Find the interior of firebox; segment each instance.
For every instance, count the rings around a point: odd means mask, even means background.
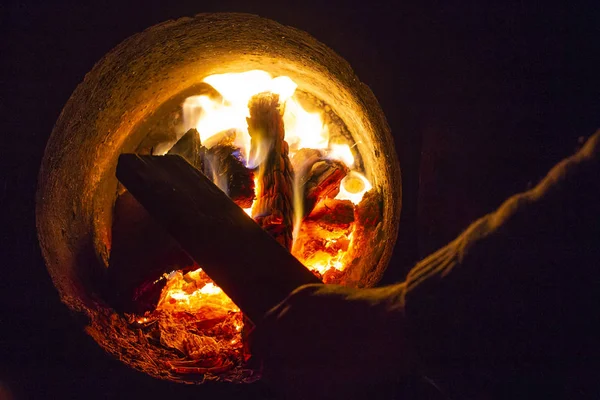
[[[382,218],[381,195],[371,184],[352,134],[335,112],[335,105],[328,104],[300,88],[289,77],[272,75],[263,71],[251,71],[206,76],[202,82],[173,97],[158,108],[135,129],[145,133],[135,153],[149,155],[180,155],[209,178],[266,231],[325,283],[345,284],[345,275],[349,267],[365,248],[373,231]],[[112,305],[126,317],[127,324],[114,329],[127,329],[135,333],[149,358],[157,361],[171,377],[191,381],[197,376],[235,376],[238,381],[253,374],[248,362],[251,356],[245,346],[245,333],[248,325],[238,307],[150,216],[125,187],[119,185],[113,213],[112,246],[109,268]]]

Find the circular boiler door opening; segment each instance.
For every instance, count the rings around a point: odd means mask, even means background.
[[[67,154],[55,170],[44,170],[49,162],[58,163],[48,151],[62,143],[74,127],[59,122],[52,135],[42,169],[38,199],[44,194],[46,200],[37,206],[39,235],[49,269],[65,303],[91,317],[87,330],[101,346],[128,364],[159,378],[190,382],[206,381],[251,382],[258,378],[245,340],[250,324],[238,307],[154,220],[129,191],[114,178],[119,153],[132,153],[157,157],[179,155],[205,175],[260,226],[323,282],[360,287],[374,286],[388,263],[396,235],[401,202],[399,170],[386,120],[371,92],[354,77],[347,63],[305,33],[251,15],[227,14],[203,16],[158,26],[139,35],[151,51],[129,59],[129,66],[161,49],[153,30],[159,30],[174,43],[179,43],[177,34],[187,30],[194,39],[182,59],[163,59],[155,71],[128,77],[135,81],[126,98],[115,97],[114,86],[104,93],[109,112],[97,112],[87,103],[76,103],[97,77],[87,78],[73,95],[60,119],[70,112],[84,113],[95,125],[81,137],[80,148]],[[197,34],[220,20],[244,26],[245,43],[215,43]],[[61,219],[48,213],[47,206],[60,197],[78,202],[76,219],[82,218],[80,229],[60,227]],[[66,175],[68,164],[80,161],[80,170],[68,172],[87,196],[76,197],[75,188],[61,190],[49,183]],[[77,243],[89,241],[92,248],[69,246],[47,235],[55,228],[66,229],[68,238]],[[109,55],[94,68],[122,74],[123,67]],[[266,26],[292,40],[282,41],[261,34]],[[92,253],[98,266],[82,265],[80,253]],[[63,250],[71,253],[59,263],[48,254]],[[124,52],[134,44],[127,41],[114,51]],[[224,24],[222,38],[231,34]],[[199,63],[199,55],[206,57],[207,63]],[[93,145],[96,152],[84,154]]]

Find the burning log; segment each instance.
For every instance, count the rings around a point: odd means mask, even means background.
[[[133,154],[124,154],[119,157],[117,177],[156,220],[161,225],[178,241],[181,246],[252,321],[259,322],[267,311],[282,300],[292,291],[303,284],[321,282],[284,248],[276,243],[267,233],[205,176],[179,156],[140,156]]]
[[[256,202],[253,207],[252,213],[257,223],[287,249],[290,250],[293,242],[293,170],[288,156],[289,148],[284,139],[285,134],[282,115],[279,106],[279,96],[271,93],[261,93],[252,97],[248,105],[250,116],[247,120],[248,124],[248,131],[251,137],[250,161],[258,165],[258,189],[256,195]]]
[[[169,155],[179,155],[186,159],[189,163],[198,169],[203,171],[203,156],[205,149],[202,145],[199,133],[196,129],[192,128],[186,132],[168,152]]]
[[[304,191],[304,198],[303,215],[306,216],[310,214],[319,200],[327,198],[333,198],[339,193],[340,187],[340,183],[349,170],[342,162],[335,160],[328,160],[324,159],[316,162],[312,165],[304,179],[300,180],[300,186]]]
[[[349,170],[343,162],[336,160],[321,160],[313,165],[309,172],[305,187],[306,193],[306,200],[313,203],[312,209],[319,199],[328,198],[333,198],[339,193],[340,183],[342,179],[346,176]]]
[[[251,207],[254,196],[254,186],[253,173],[244,164],[236,154],[240,151],[232,145],[236,134],[235,130],[228,130],[213,136],[206,141],[206,146],[202,145],[198,131],[192,127],[169,151],[167,155],[180,155],[196,168],[212,179],[217,186],[227,193],[232,200],[242,208]]]
[[[349,234],[349,230],[355,219],[355,207],[350,201],[326,198],[319,202],[312,212],[308,216],[305,220],[305,223],[316,224],[326,230],[333,232],[337,232]]]
[[[239,150],[226,142],[221,142],[224,144],[218,144],[205,151],[204,156],[204,174],[211,178],[216,185],[229,195],[230,198],[239,206],[243,208],[250,208],[255,197],[254,176],[253,172],[247,168],[236,153],[239,153]]]

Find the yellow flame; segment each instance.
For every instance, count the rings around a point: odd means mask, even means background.
[[[331,159],[342,161],[347,167],[352,168],[355,162],[350,146],[346,144],[331,144],[329,147],[328,157]]]
[[[221,132],[231,129],[236,129],[236,134],[234,144],[238,147],[245,149],[249,148],[250,140],[247,130],[246,116],[248,112],[247,104],[230,103],[218,102],[205,95],[188,97],[183,104],[183,108],[184,130],[186,131],[191,128],[196,128],[200,135],[201,142],[203,143],[209,138]]]
[[[270,92],[278,94],[282,102],[292,96],[297,86],[289,77],[285,76],[274,78],[266,71],[258,70],[252,70],[241,73],[235,73],[217,74],[206,77],[202,80],[209,84],[219,92],[225,101],[234,104],[239,104],[246,105],[251,97],[256,94],[263,92]]]
[[[234,146],[241,148],[247,161],[250,147],[250,137],[248,133],[246,117],[249,117],[248,103],[251,97],[261,92],[270,92],[278,94],[282,105],[286,139],[290,147],[290,157],[299,149],[306,148],[327,149],[329,141],[329,133],[320,113],[309,113],[301,106],[293,96],[297,87],[296,83],[286,76],[273,77],[265,71],[256,70],[239,73],[216,74],[207,77],[202,80],[214,87],[221,95],[222,99],[217,100],[205,95],[199,96],[193,96],[186,99],[183,106],[184,131],[194,127],[199,131],[202,142],[218,133],[231,129],[236,131]]]
[[[304,214],[304,189],[301,185],[301,177],[299,173],[295,170],[294,179],[293,204],[294,211],[293,230],[292,232],[293,244],[292,248],[294,248],[298,238]]]
[[[298,102],[291,98],[286,103],[283,118],[285,129],[285,136],[290,148],[291,157],[297,151],[302,148],[325,149],[328,147],[329,139],[329,133],[326,125],[323,123],[321,114],[317,113],[310,113],[304,110]]]

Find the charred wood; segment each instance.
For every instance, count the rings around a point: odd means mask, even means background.
[[[255,196],[254,173],[245,166],[239,155],[239,150],[230,144],[218,144],[205,151],[204,156],[204,165],[203,172],[239,206],[243,208],[250,208]]]
[[[168,152],[169,155],[179,155],[186,159],[189,163],[198,169],[203,170],[203,154],[205,150],[201,142],[199,132],[193,128],[186,132]]]
[[[379,193],[375,190],[370,190],[365,193],[361,201],[355,209],[355,219],[360,227],[365,230],[373,230],[382,220],[382,201]],[[359,231],[359,236],[364,236]]]
[[[348,168],[342,162],[335,160],[320,160],[313,164],[308,173],[305,180],[301,186],[304,191],[304,215],[309,215],[317,203],[322,199],[329,198],[333,198],[339,193],[341,180],[348,174]]]
[[[183,269],[194,265],[193,260],[184,252],[176,241],[150,216],[146,210],[130,193],[126,191],[118,197],[115,204],[112,231],[112,247],[107,271],[108,283],[106,290],[106,297],[114,308],[122,312],[134,312],[140,314],[155,308],[165,281],[155,282],[164,273],[176,269]]]
[[[341,230],[345,231],[350,227],[355,220],[356,211],[353,203],[348,200],[342,200],[327,198],[325,198],[317,204],[317,205],[305,220],[305,222],[317,224],[327,231]]]
[[[305,218],[300,227],[298,237],[294,245],[294,254],[302,261],[309,261],[310,258],[321,253],[326,253],[332,256],[336,255],[341,251],[347,251],[350,243],[349,237],[354,227],[354,223],[355,213],[354,206],[349,200],[325,199],[320,201],[311,214]]]
[[[179,156],[140,156],[133,154],[122,154],[119,159],[117,177],[146,209],[150,215],[176,239],[183,248],[243,311],[255,323],[260,322],[264,314],[296,288],[306,283],[319,283],[318,279],[284,248],[280,245],[205,176]]]
[[[288,155],[290,149],[284,139],[285,133],[282,115],[279,105],[279,96],[271,93],[261,93],[252,97],[249,103],[250,116],[247,120],[249,133],[251,138],[250,160],[256,160],[264,154],[264,159],[259,159],[258,172],[258,180],[256,198],[252,213],[257,223],[287,249],[291,249],[293,241],[293,170]]]
[[[169,150],[168,155],[180,155],[191,164],[210,178],[220,188],[227,193],[232,200],[242,208],[250,208],[254,199],[254,183],[252,171],[246,168],[239,155],[239,149],[233,146],[236,134],[235,130],[227,130],[213,136],[206,141],[205,146],[201,143],[198,131],[192,128]]]
[[[349,170],[342,162],[335,160],[324,159],[320,151],[312,149],[302,149],[293,156],[292,162],[296,176],[296,190],[302,191],[302,214],[303,218],[309,215],[320,200],[327,198],[334,198],[339,192],[341,180],[346,176]]]

